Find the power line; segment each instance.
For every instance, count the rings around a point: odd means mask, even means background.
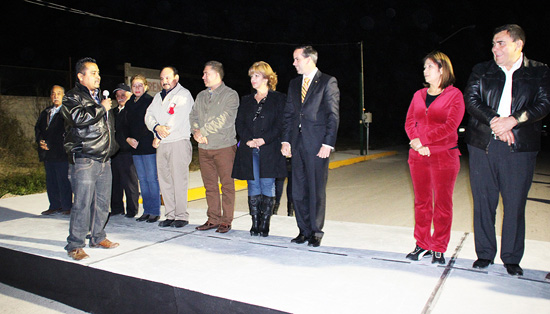
[[[130,25],[166,32],[194,37],[242,43],[255,44],[278,45],[287,45],[296,46],[296,43],[278,42],[258,42],[247,40],[228,38],[181,31],[134,22],[110,17],[89,12],[42,0],[22,0],[25,2],[35,5],[66,12],[83,15],[87,16]],[[321,44],[311,44],[317,46],[335,46],[342,45],[359,44],[356,42],[352,43],[343,43]]]

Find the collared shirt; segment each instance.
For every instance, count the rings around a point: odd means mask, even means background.
[[[511,115],[512,93],[512,82],[513,74],[516,70],[520,68],[523,61],[523,52],[519,59],[515,62],[510,70],[508,70],[503,66],[499,66],[505,74],[506,78],[501,97],[497,113],[502,117],[507,117]]]
[[[61,105],[56,107],[55,106],[51,108],[50,113],[49,111],[49,116],[48,125],[50,124],[53,119],[54,115],[58,113],[61,108]]]
[[[312,83],[315,76],[318,71],[318,68],[315,68],[312,72],[307,75],[302,75],[302,85],[304,84],[304,80],[306,76],[309,80],[309,84],[308,89],[310,85],[311,87],[311,83]]]
[[[95,91],[90,91],[90,94],[91,96],[97,104],[100,104],[101,101],[99,97],[99,90],[97,89],[93,90]]]

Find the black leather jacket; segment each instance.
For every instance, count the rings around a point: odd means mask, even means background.
[[[511,146],[512,151],[527,152],[540,150],[541,130],[541,121],[550,111],[550,70],[545,64],[524,58],[522,66],[513,73],[511,116],[515,117],[518,123],[512,130],[515,137],[515,144]],[[494,117],[499,116],[497,112],[505,81],[505,74],[493,60],[475,65],[469,79],[464,94],[466,108],[470,116],[466,136],[466,143],[475,147],[487,150],[492,134],[490,122]]]
[[[117,151],[118,147],[115,139],[114,114],[109,114],[107,120],[105,117],[107,111],[102,105],[95,102],[90,94],[88,88],[77,82],[75,87],[66,93],[62,101],[63,106],[61,112],[65,120],[66,133],[64,145],[66,151],[69,156],[69,161],[74,164],[74,158],[90,158],[102,162],[106,162]]]

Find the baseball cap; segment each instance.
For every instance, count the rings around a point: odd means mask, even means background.
[[[117,94],[115,93],[119,90],[123,90],[129,92],[131,92],[131,90],[129,86],[123,83],[119,83],[113,91],[113,94]]]

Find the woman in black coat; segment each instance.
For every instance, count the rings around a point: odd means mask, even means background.
[[[251,83],[256,92],[242,97],[238,111],[235,126],[240,140],[237,150],[233,170],[232,177],[248,181],[248,194],[249,210],[252,217],[252,227],[250,231],[251,235],[268,236],[270,220],[275,202],[275,178],[286,177],[285,157],[280,153],[283,114],[286,98],[284,94],[275,91],[277,82],[277,76],[266,62],[261,61],[253,64],[250,68],[248,73],[251,78]]]
[[[148,87],[147,79],[142,74],[136,74],[131,79],[131,86],[133,94],[126,104],[127,109],[127,124],[123,131],[129,145],[133,148],[131,152],[138,176],[144,211],[142,216],[136,220],[151,223],[158,221],[160,214],[161,199],[160,198],[160,189],[158,179],[156,161],[156,149],[153,145],[154,134],[145,125],[144,119],[147,109],[154,98],[147,93]]]

